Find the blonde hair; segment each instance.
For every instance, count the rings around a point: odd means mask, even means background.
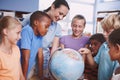
[[[75,16],[74,16],[72,20],[72,24],[73,23],[75,19],[82,20],[84,20],[84,27],[86,24],[86,20],[84,16],[83,15],[79,15],[79,14]]]
[[[17,26],[15,25],[21,25],[20,21],[17,19],[13,17],[9,16],[5,16],[1,18],[0,21],[0,42],[1,40],[4,35],[3,31],[5,28],[12,29],[15,27]]]
[[[101,21],[101,25],[103,29],[104,30],[108,32],[110,29],[116,29],[120,28],[120,15],[118,14],[111,14],[107,16]]]

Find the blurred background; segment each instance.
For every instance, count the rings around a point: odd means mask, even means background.
[[[102,28],[101,30],[100,22],[103,18],[109,14],[115,14],[119,12],[120,12],[120,0],[67,0],[68,4],[69,2],[70,9],[69,13],[67,15],[64,19],[65,20],[59,21],[59,22],[62,28],[62,34],[64,35],[71,34],[71,21],[73,17],[77,14],[83,14],[81,15],[85,16],[87,23],[86,22],[86,27],[84,31],[85,34],[90,35],[96,33],[102,33]],[[37,10],[43,10],[47,8],[51,5],[54,0],[0,0],[0,17],[4,16],[9,15],[19,18],[21,21],[30,13]]]

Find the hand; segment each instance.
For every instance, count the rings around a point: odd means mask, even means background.
[[[82,55],[86,55],[85,54],[87,55],[92,53],[91,52],[89,49],[85,48],[82,48],[77,51]]]

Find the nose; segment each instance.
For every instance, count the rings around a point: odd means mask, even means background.
[[[95,47],[95,45],[91,45],[91,48],[94,49]]]
[[[61,20],[64,18],[63,15],[60,15],[59,18]]]

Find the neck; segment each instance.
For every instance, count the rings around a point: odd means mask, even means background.
[[[76,36],[73,34],[72,37],[76,39],[80,38],[82,35]]]
[[[9,40],[3,40],[1,44],[0,45],[0,51],[2,51],[4,53],[11,54],[12,52],[12,45],[7,41]]]
[[[36,36],[38,35],[36,27],[34,27],[36,26],[32,27],[33,31]]]

